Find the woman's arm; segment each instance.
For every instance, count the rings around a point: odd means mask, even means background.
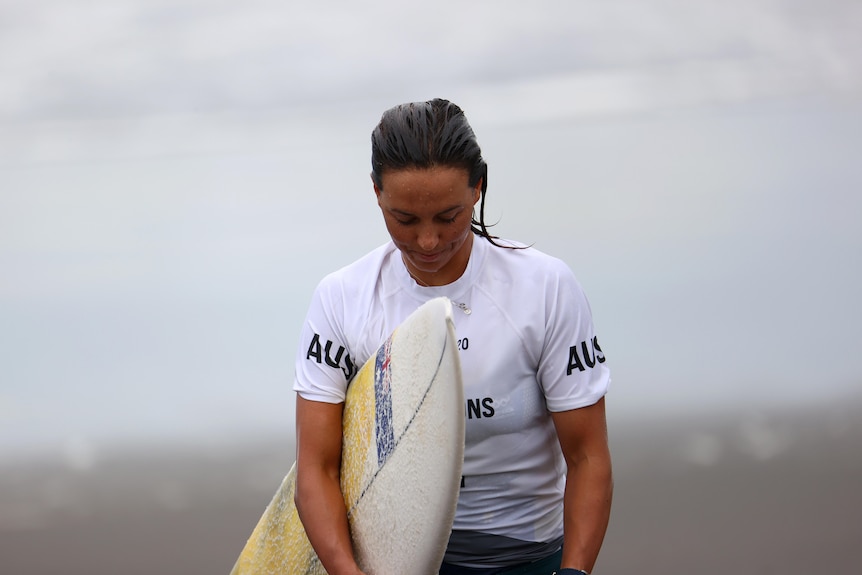
[[[563,554],[561,566],[591,571],[599,553],[609,521],[613,487],[611,460],[608,445],[604,397],[594,405],[568,411],[551,413],[567,466],[567,471],[564,501],[564,535]]]
[[[342,442],[342,421],[343,403],[333,404],[306,400],[297,394],[296,410],[297,472],[295,501],[298,512],[309,539],[326,571],[331,575],[363,575],[355,561],[350,537],[346,510],[340,486],[340,473]]]

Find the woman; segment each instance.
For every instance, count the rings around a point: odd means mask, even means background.
[[[604,401],[610,377],[592,322],[589,304],[568,266],[536,250],[491,236],[483,222],[488,171],[474,134],[460,108],[446,100],[399,105],[385,112],[372,135],[372,177],[374,192],[392,241],[324,279],[316,289],[302,333],[297,359],[297,507],[309,538],[330,575],[360,575],[352,551],[344,503],[339,485],[343,401],[350,378],[400,322],[426,300],[447,295],[456,307],[455,330],[470,346],[460,352],[466,398],[479,408],[467,409],[464,473],[456,517],[440,574],[576,574],[592,570],[608,523],[612,490]],[[308,350],[312,340],[332,342],[332,349],[344,348],[339,361],[319,362]]]

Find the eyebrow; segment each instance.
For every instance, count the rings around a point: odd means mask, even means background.
[[[395,214],[412,217],[417,216],[414,213],[397,209],[398,208],[390,208],[389,211]],[[463,207],[464,206],[459,205],[455,205],[436,213],[435,216],[440,216],[448,213]]]

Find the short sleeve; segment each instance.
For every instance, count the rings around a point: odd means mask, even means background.
[[[303,399],[332,403],[340,403],[344,401],[347,387],[358,369],[351,353],[350,346],[344,330],[344,297],[336,282],[330,277],[320,283],[313,294],[306,318],[301,330],[296,359],[294,389]]]
[[[542,355],[538,371],[538,379],[544,393],[548,409],[553,412],[564,411],[594,404],[607,393],[610,382],[610,371],[593,323],[592,313],[586,296],[581,286],[569,268],[560,260],[556,273],[549,276],[550,280],[545,287],[546,304],[545,309],[545,336]]]

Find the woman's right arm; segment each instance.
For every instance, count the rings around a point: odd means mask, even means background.
[[[297,471],[295,503],[309,539],[326,571],[331,575],[363,575],[355,561],[350,537],[346,510],[340,486],[340,473],[342,442],[342,421],[343,403],[335,404],[306,400],[297,394],[296,407]]]

